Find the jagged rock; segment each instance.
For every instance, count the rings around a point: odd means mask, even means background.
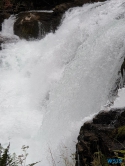
[[[42,12],[26,12],[18,14],[17,19],[14,25],[14,33],[20,37],[20,38],[24,38],[28,40],[29,39],[34,38],[38,38],[40,34],[43,38],[45,34],[51,32],[55,32],[56,29],[60,23],[61,19],[61,15],[56,15],[52,13]]]
[[[91,122],[87,122],[81,127],[79,136],[78,137],[78,142],[76,146],[77,151],[76,154],[76,166],[94,166],[95,162],[97,165],[106,166],[108,165],[107,160],[109,158],[114,158],[123,157],[125,152],[125,108],[122,109],[112,109],[109,111],[103,111],[96,115]]]

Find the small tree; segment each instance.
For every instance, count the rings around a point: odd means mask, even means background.
[[[33,166],[40,162],[41,161],[30,164],[27,165],[26,162],[27,157],[28,155],[27,150],[29,147],[30,146],[26,146],[24,145],[22,146],[23,154],[22,154],[17,157],[17,156],[14,152],[11,156],[11,154],[9,154],[10,144],[7,146],[8,147],[4,149],[1,145],[0,143],[0,166],[29,166]]]

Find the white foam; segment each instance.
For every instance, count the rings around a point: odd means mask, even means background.
[[[102,3],[87,4],[82,7],[78,7],[67,12],[61,25],[55,34],[49,33],[44,39],[37,41],[30,41],[20,40],[16,43],[3,44],[3,49],[0,53],[0,92],[1,90],[0,99],[0,142],[5,145],[9,142],[11,143],[11,150],[20,153],[19,149],[24,144],[30,146],[29,156],[27,161],[31,163],[32,162],[42,160],[39,165],[52,166],[50,154],[47,149],[49,145],[53,153],[53,156],[57,165],[64,166],[63,162],[59,156],[63,151],[60,146],[64,145],[68,148],[68,152],[63,152],[68,156],[75,151],[75,142],[84,118],[94,114],[98,112],[108,99],[108,95],[117,77],[117,73],[121,64],[120,58],[125,55],[124,46],[125,33],[124,12],[125,14],[124,0],[113,0]]]

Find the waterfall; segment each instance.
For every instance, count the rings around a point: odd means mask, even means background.
[[[2,32],[0,34],[3,36],[10,37],[14,36],[13,27],[13,25],[15,21],[15,17],[16,16],[12,15],[8,18],[10,19],[5,19],[4,23],[2,25]]]
[[[5,146],[10,142],[11,147],[11,151],[20,154],[20,149],[22,145],[29,145],[29,155],[27,161],[29,163],[41,161],[37,166],[52,166],[52,160],[51,155],[48,149],[51,149],[56,166],[65,166],[64,159],[66,159],[70,162],[73,162],[69,156],[73,153],[75,153],[75,146],[80,128],[84,121],[91,118],[94,114],[98,113],[101,107],[107,102],[110,91],[117,77],[122,62],[121,61],[125,55],[125,7],[124,0],[111,0],[104,2],[100,2],[92,4],[87,4],[82,7],[77,7],[66,12],[63,20],[60,26],[56,32],[47,34],[44,38],[38,41],[33,41],[19,40],[14,43],[4,43],[3,48],[0,52],[0,143]],[[8,22],[13,23],[12,17],[3,23],[4,29],[1,34],[8,35]]]

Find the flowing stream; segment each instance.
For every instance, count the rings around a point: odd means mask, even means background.
[[[27,163],[30,163],[41,160],[38,166],[53,166],[52,155],[57,166],[65,166],[64,161],[63,160],[67,158],[71,163],[71,153],[75,153],[75,146],[80,128],[84,121],[100,111],[101,107],[109,100],[109,93],[117,77],[118,71],[125,55],[125,4],[124,0],[112,0],[104,2],[100,2],[92,4],[87,4],[82,7],[77,7],[66,12],[61,24],[56,33],[49,33],[42,40],[31,41],[21,40],[14,36],[12,27],[14,22],[14,17],[11,17],[3,23],[3,28],[1,36],[19,39],[15,42],[1,44],[3,49],[0,52],[0,142],[6,147],[10,141],[11,151],[20,154],[22,153],[20,149],[23,145],[29,145],[29,155],[27,159]]]

